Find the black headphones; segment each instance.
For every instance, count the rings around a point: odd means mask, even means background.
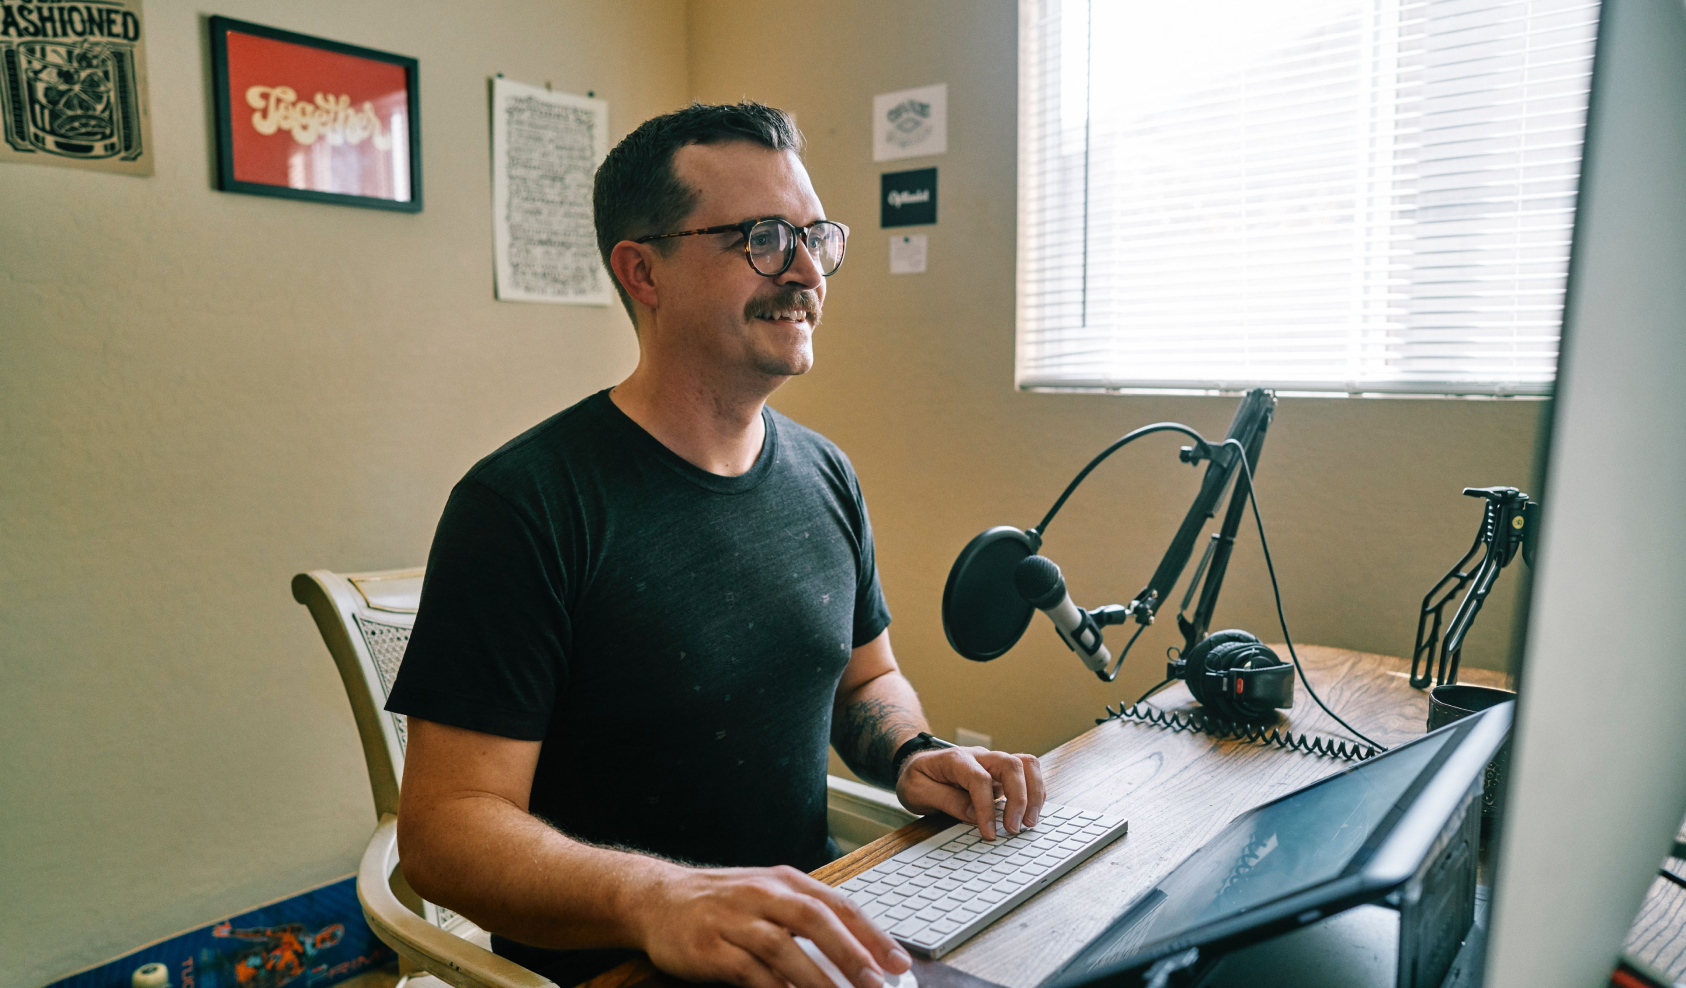
[[[1167,679],[1183,679],[1196,700],[1221,719],[1233,721],[1257,721],[1272,719],[1276,708],[1292,708],[1294,692],[1294,666],[1282,660],[1255,636],[1243,630],[1231,629],[1212,633],[1203,638],[1178,661],[1167,664]]]

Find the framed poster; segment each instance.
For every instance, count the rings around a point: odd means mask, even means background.
[[[411,212],[422,210],[418,75],[416,59],[215,16],[210,19],[219,190]]]

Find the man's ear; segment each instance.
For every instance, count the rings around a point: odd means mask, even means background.
[[[653,270],[654,248],[624,240],[614,245],[609,258],[612,272],[631,299],[648,309],[656,310],[659,297]]]

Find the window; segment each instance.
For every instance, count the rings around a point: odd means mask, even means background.
[[[1519,395],[1549,393],[1554,378],[1598,8],[1596,0],[1251,0],[1021,0],[1017,380],[1023,388],[1232,390],[1256,386],[1312,392]]]

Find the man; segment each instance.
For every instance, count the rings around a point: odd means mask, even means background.
[[[1036,759],[975,748],[921,749],[921,706],[892,656],[865,505],[849,461],[825,439],[764,407],[784,380],[808,370],[828,277],[841,262],[846,230],[828,221],[799,158],[800,136],[783,111],[747,104],[691,107],[644,123],[609,154],[595,181],[595,216],[601,250],[637,331],[641,359],[629,378],[544,422],[477,464],[453,491],[436,534],[416,624],[388,709],[410,715],[399,834],[405,876],[418,893],[491,929],[497,951],[570,986],[643,949],[664,971],[693,980],[726,980],[748,988],[832,988],[792,938],[807,936],[860,988],[909,968],[907,955],[839,894],[804,874],[836,855],[824,828],[827,737],[859,775],[891,787],[913,812],[941,811],[977,823],[993,839],[994,798],[1004,794],[1007,831],[1035,824],[1044,793]]]

